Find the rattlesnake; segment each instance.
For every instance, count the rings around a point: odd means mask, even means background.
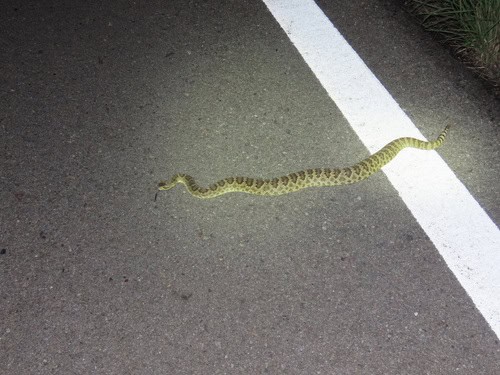
[[[269,179],[242,177],[228,177],[213,184],[206,188],[200,187],[191,176],[184,174],[177,174],[168,182],[162,180],[159,184],[158,190],[169,190],[179,183],[186,185],[188,191],[195,197],[204,199],[213,198],[231,192],[243,192],[256,195],[278,196],[311,187],[334,186],[355,183],[365,179],[379,170],[393,159],[402,149],[409,147],[426,150],[432,150],[441,146],[444,141],[450,126],[448,124],[435,141],[422,141],[414,138],[406,137],[393,140],[376,153],[350,167],[330,169],[326,168],[320,168],[303,170],[280,177]]]

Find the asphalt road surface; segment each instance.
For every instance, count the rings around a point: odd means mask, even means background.
[[[155,196],[158,181],[178,172],[190,173],[202,186],[231,175],[271,177],[314,166],[330,167],[351,165],[370,154],[262,1],[113,1],[91,2],[51,1],[25,2],[5,0],[0,15],[0,374],[497,374],[500,367],[500,344],[497,336],[383,173],[355,185],[316,189],[271,198],[232,193],[212,200],[196,200],[181,186]],[[424,135],[433,139],[451,118],[455,126],[439,153],[495,223],[500,222],[499,103],[481,83],[404,12],[399,1],[320,1],[320,7]]]

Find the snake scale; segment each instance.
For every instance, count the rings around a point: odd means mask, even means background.
[[[450,126],[448,124],[435,141],[424,141],[408,137],[401,138],[394,140],[372,155],[352,166],[341,168],[319,168],[303,170],[280,177],[267,179],[244,177],[229,177],[212,184],[208,188],[200,187],[191,176],[184,174],[177,174],[168,182],[162,180],[159,184],[158,190],[169,190],[179,183],[184,184],[193,196],[204,199],[213,198],[231,192],[243,192],[256,195],[273,196],[286,194],[311,187],[333,186],[356,183],[367,178],[379,170],[388,163],[403,149],[409,147],[425,150],[432,150],[441,146],[444,141]]]

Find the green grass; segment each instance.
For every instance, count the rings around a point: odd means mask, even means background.
[[[426,29],[441,34],[465,62],[483,77],[492,83],[496,88],[500,88],[500,0],[406,0],[411,12],[417,15]]]

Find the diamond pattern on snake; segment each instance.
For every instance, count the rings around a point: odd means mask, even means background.
[[[302,170],[284,176],[267,179],[247,177],[228,177],[217,182],[206,188],[198,185],[193,177],[185,174],[175,174],[169,182],[161,181],[158,186],[158,190],[169,190],[178,184],[184,184],[190,194],[197,198],[208,199],[232,192],[242,192],[250,194],[266,196],[276,196],[290,193],[311,187],[325,187],[356,183],[365,179],[377,172],[394,158],[403,149],[409,147],[424,150],[434,150],[443,144],[450,126],[448,124],[435,141],[423,141],[415,138],[405,137],[394,140],[372,155],[361,161],[349,167],[339,168],[319,168]]]

